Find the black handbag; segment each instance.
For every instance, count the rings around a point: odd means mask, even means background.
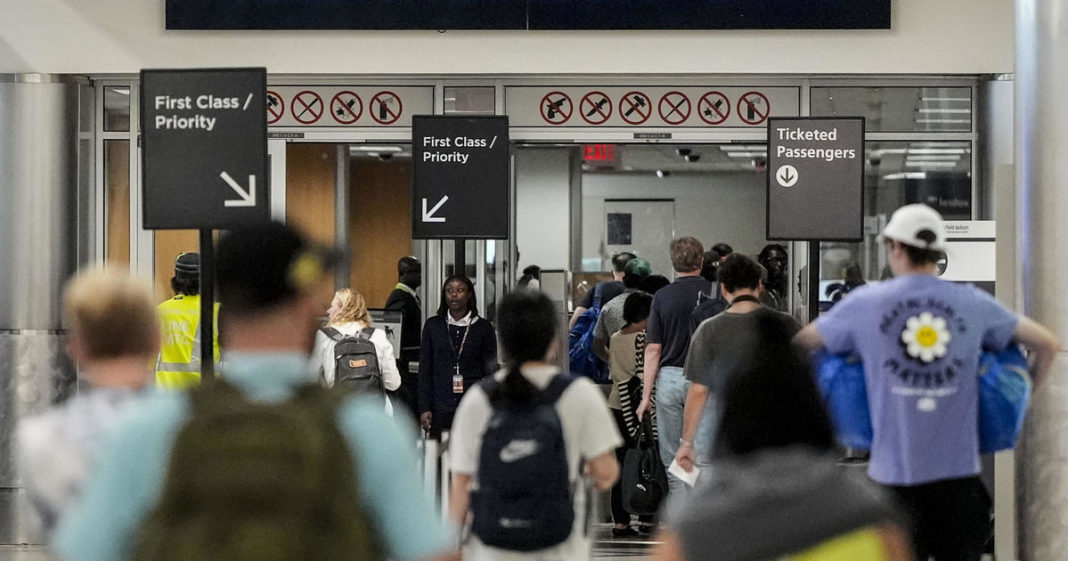
[[[667,474],[660,458],[656,439],[651,436],[651,424],[647,421],[642,423],[636,446],[626,450],[622,474],[622,498],[624,509],[633,515],[647,515],[657,513],[668,492]]]

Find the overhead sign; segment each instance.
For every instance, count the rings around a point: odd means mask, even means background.
[[[268,123],[274,130],[280,127],[309,128],[397,128],[410,126],[412,114],[429,114],[434,112],[434,86],[366,85],[314,85],[292,86],[271,85],[268,102]]]
[[[414,116],[413,121],[412,239],[463,238],[486,239],[503,239],[509,237],[510,187],[508,117],[494,117]]]
[[[711,85],[681,86],[676,85],[608,86],[592,84],[559,86],[506,86],[505,91],[505,109],[513,128],[617,127],[622,128],[751,128],[764,125],[767,118],[799,116],[801,88],[795,87],[752,87]]]
[[[804,240],[859,241],[863,235],[864,118],[773,118],[768,121],[767,236],[768,240]]]
[[[160,70],[142,70],[141,75],[141,112],[144,227],[148,229],[227,229],[269,220],[269,199],[267,191],[267,125],[268,110],[265,68],[252,69]]]

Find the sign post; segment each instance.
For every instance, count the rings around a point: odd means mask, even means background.
[[[508,117],[493,117],[413,116],[412,239],[503,239],[508,237],[510,221],[510,190]]]
[[[818,316],[819,246],[820,241],[860,241],[863,237],[864,133],[864,118],[768,118],[767,240],[809,241],[809,320]]]
[[[201,350],[202,380],[212,380],[214,372],[214,267],[212,229],[227,229],[270,221],[267,191],[267,109],[266,70],[262,68],[243,69],[145,70],[141,72],[141,108],[143,199],[143,221],[145,229],[198,229],[201,255]]]

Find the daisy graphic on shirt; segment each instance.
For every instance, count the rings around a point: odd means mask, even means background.
[[[916,316],[910,317],[905,324],[905,328],[901,335],[901,340],[905,347],[908,355],[925,363],[930,363],[945,356],[947,352],[947,347],[952,338],[945,320],[928,312],[924,312]]]

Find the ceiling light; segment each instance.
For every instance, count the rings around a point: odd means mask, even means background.
[[[365,145],[350,145],[350,152],[370,152],[379,153],[386,152],[397,153],[402,152],[402,148],[399,146],[387,146]]]
[[[767,146],[763,145],[746,145],[738,144],[736,145],[720,145],[720,149],[725,152],[748,151],[754,151],[758,150],[765,151]]]
[[[891,154],[905,154],[907,150],[906,148],[884,148],[882,149],[877,149],[869,151],[869,155],[879,157]]]
[[[921,102],[968,102],[972,101],[970,97],[931,97],[921,96],[920,99]]]
[[[766,151],[754,151],[750,152],[729,152],[727,155],[732,158],[743,158],[762,157],[766,157]]]
[[[935,154],[937,155],[909,154],[906,159],[909,161],[959,161],[962,157],[959,155],[953,155],[949,154],[945,155]]]
[[[970,119],[917,119],[916,123],[935,124],[967,124],[971,122]]]
[[[906,161],[905,164],[906,167],[954,167],[957,165],[957,162],[953,162],[935,161],[931,162],[925,161]]]
[[[891,180],[914,179],[926,179],[927,175],[926,172],[900,172],[898,173],[894,173],[882,176],[882,180]]]
[[[918,109],[919,113],[951,114],[970,114],[972,109],[960,109],[938,108],[925,107]]]
[[[908,155],[919,154],[929,155],[933,154],[954,154],[958,155],[966,153],[965,149],[953,148],[909,148]]]

